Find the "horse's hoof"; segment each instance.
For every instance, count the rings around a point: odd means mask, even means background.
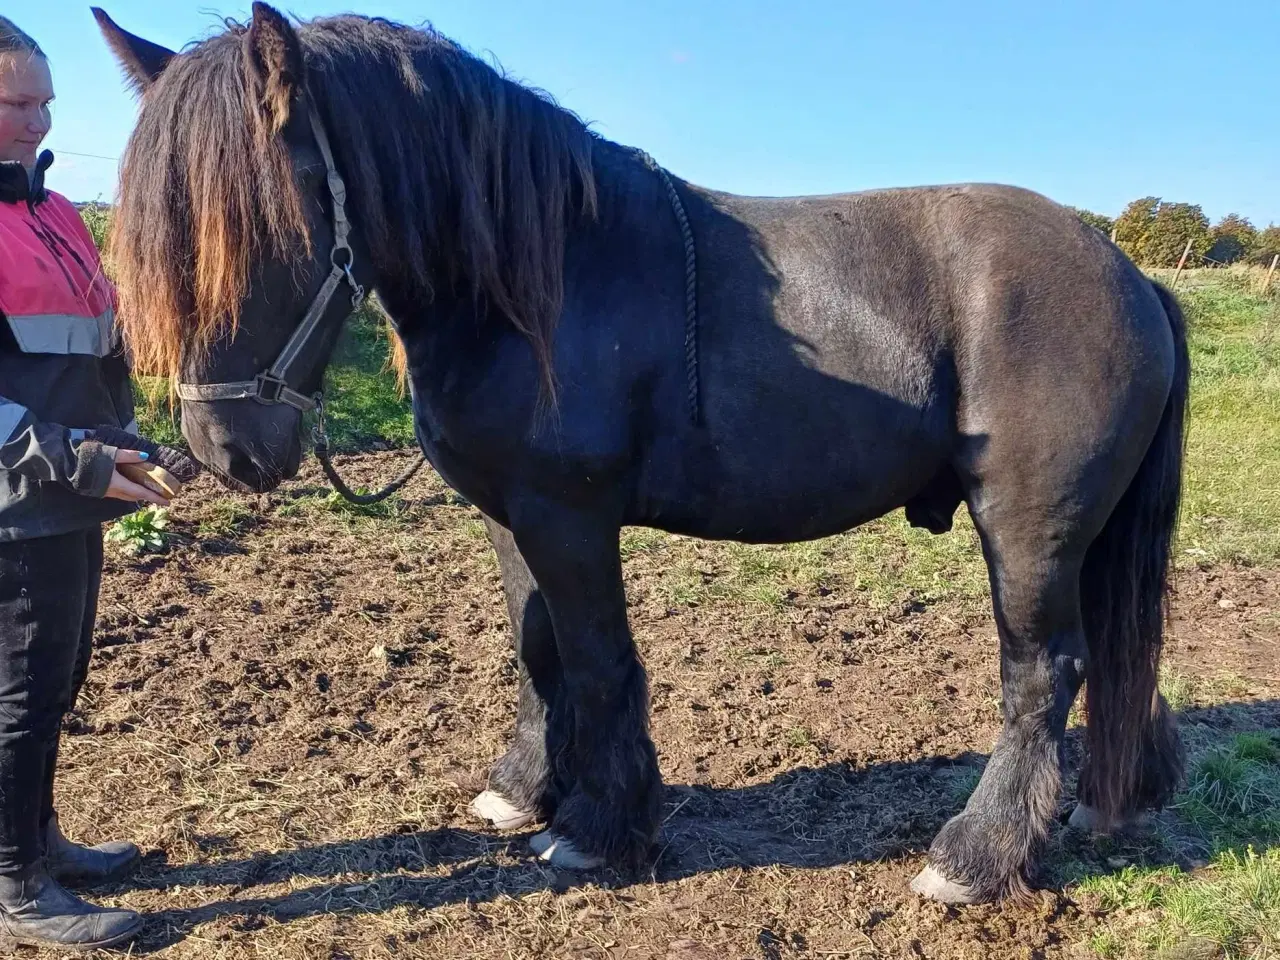
[[[1068,826],[1073,829],[1095,835],[1106,836],[1146,826],[1149,818],[1145,812],[1140,812],[1115,820],[1109,820],[1096,808],[1080,803],[1073,810],[1068,820]]]
[[[469,808],[471,813],[478,818],[487,821],[500,830],[512,830],[519,829],[534,821],[537,816],[536,811],[524,810],[516,807],[500,795],[492,790],[485,790],[474,799]]]
[[[969,885],[949,880],[932,866],[926,866],[911,882],[910,887],[916,894],[947,904],[962,905],[978,903],[981,899]]]
[[[1115,826],[1096,809],[1080,802],[1073,810],[1068,820],[1068,827],[1083,832],[1102,835],[1110,834]]]
[[[532,837],[529,844],[534,853],[542,860],[556,867],[574,870],[586,870],[598,868],[605,864],[602,857],[588,855],[578,851],[571,841],[557,836],[550,831],[545,831]]]

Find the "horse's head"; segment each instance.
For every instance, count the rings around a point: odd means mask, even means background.
[[[555,394],[550,345],[563,300],[566,237],[572,222],[595,214],[593,137],[576,117],[504,77],[436,32],[350,14],[293,24],[264,3],[255,3],[250,24],[228,23],[226,31],[177,54],[127,33],[95,10],[108,42],[141,96],[139,119],[126,151],[110,251],[120,293],[122,330],[140,371],[168,376],[183,385],[183,430],[197,456],[222,478],[258,490],[268,489],[295,473],[301,456],[300,409],[315,392],[356,286],[376,281],[404,336],[420,332],[429,303],[444,317],[475,313],[464,322],[506,322],[529,340],[546,397]],[[342,273],[312,335],[294,355],[290,339],[347,258],[342,245],[341,193],[331,168],[345,176],[354,277]],[[287,359],[286,385],[260,376]]]
[[[269,490],[297,472],[302,450],[300,427],[356,293],[371,277],[359,229],[348,233],[344,187],[327,139],[318,104],[309,92],[302,48],[293,26],[272,7],[255,2],[251,20],[178,55],[120,29],[101,10],[94,10],[104,35],[141,97],[141,111],[125,155],[111,253],[118,279],[123,332],[140,371],[172,377],[183,400],[182,430],[197,457],[228,483],[257,491]]]

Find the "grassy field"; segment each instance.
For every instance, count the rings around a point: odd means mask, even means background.
[[[1122,866],[1106,872],[1082,869],[1069,889],[1107,914],[1087,945],[1101,957],[1267,957],[1280,948],[1280,731],[1265,731],[1228,740],[1191,736],[1191,774],[1158,836],[1120,849]],[[1177,293],[1189,320],[1193,361],[1193,388],[1186,489],[1178,553],[1179,566],[1206,570],[1280,567],[1280,297],[1263,298],[1251,289],[1256,277],[1244,271],[1196,271],[1185,275]],[[962,515],[952,536],[938,538],[909,527],[899,511],[852,534],[777,548],[705,543],[641,529],[625,530],[621,546],[627,563],[650,573],[663,603],[679,609],[732,608],[746,617],[773,618],[786,608],[790,597],[834,590],[857,595],[859,603],[877,610],[949,602],[985,606],[986,578],[971,523]],[[412,418],[385,363],[386,341],[374,317],[362,316],[350,325],[329,376],[330,432],[341,449],[356,451],[412,444]],[[1175,706],[1234,700],[1239,692],[1231,677],[1194,678],[1170,673],[1164,683]],[[142,429],[161,440],[178,437],[163,384],[141,383]],[[404,522],[394,501],[358,518],[371,526]],[[280,509],[339,511],[342,505],[320,496]],[[767,671],[774,651],[745,647],[741,655]]]

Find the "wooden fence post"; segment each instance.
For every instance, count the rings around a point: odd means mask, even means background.
[[[1278,262],[1280,264],[1280,254],[1275,254],[1262,283],[1260,293],[1265,295],[1268,291],[1272,278],[1276,271]]]
[[[1189,239],[1179,261],[1173,278],[1170,285],[1170,289],[1175,288],[1177,284],[1184,267],[1193,245],[1193,239]]]
[[[1110,239],[1113,244],[1115,244],[1117,239],[1117,229],[1114,225],[1110,233]]]

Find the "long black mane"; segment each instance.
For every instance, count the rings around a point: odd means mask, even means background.
[[[594,215],[593,133],[544,94],[519,85],[430,28],[413,28],[374,18],[342,16],[304,22],[296,29],[307,71],[306,86],[322,114],[350,195],[353,217],[381,275],[426,298],[441,279],[509,319],[532,343],[547,387],[552,386],[549,346],[562,303],[564,242],[573,217]],[[123,288],[143,300],[124,312],[130,341],[154,346],[143,365],[174,373],[181,347],[208,345],[235,316],[247,287],[249,251],[266,250],[286,257],[307,246],[297,174],[283,154],[278,133],[294,104],[277,104],[245,52],[246,25],[230,22],[227,30],[173,59],[163,82],[150,91],[122,171],[122,232],[114,246]]]

